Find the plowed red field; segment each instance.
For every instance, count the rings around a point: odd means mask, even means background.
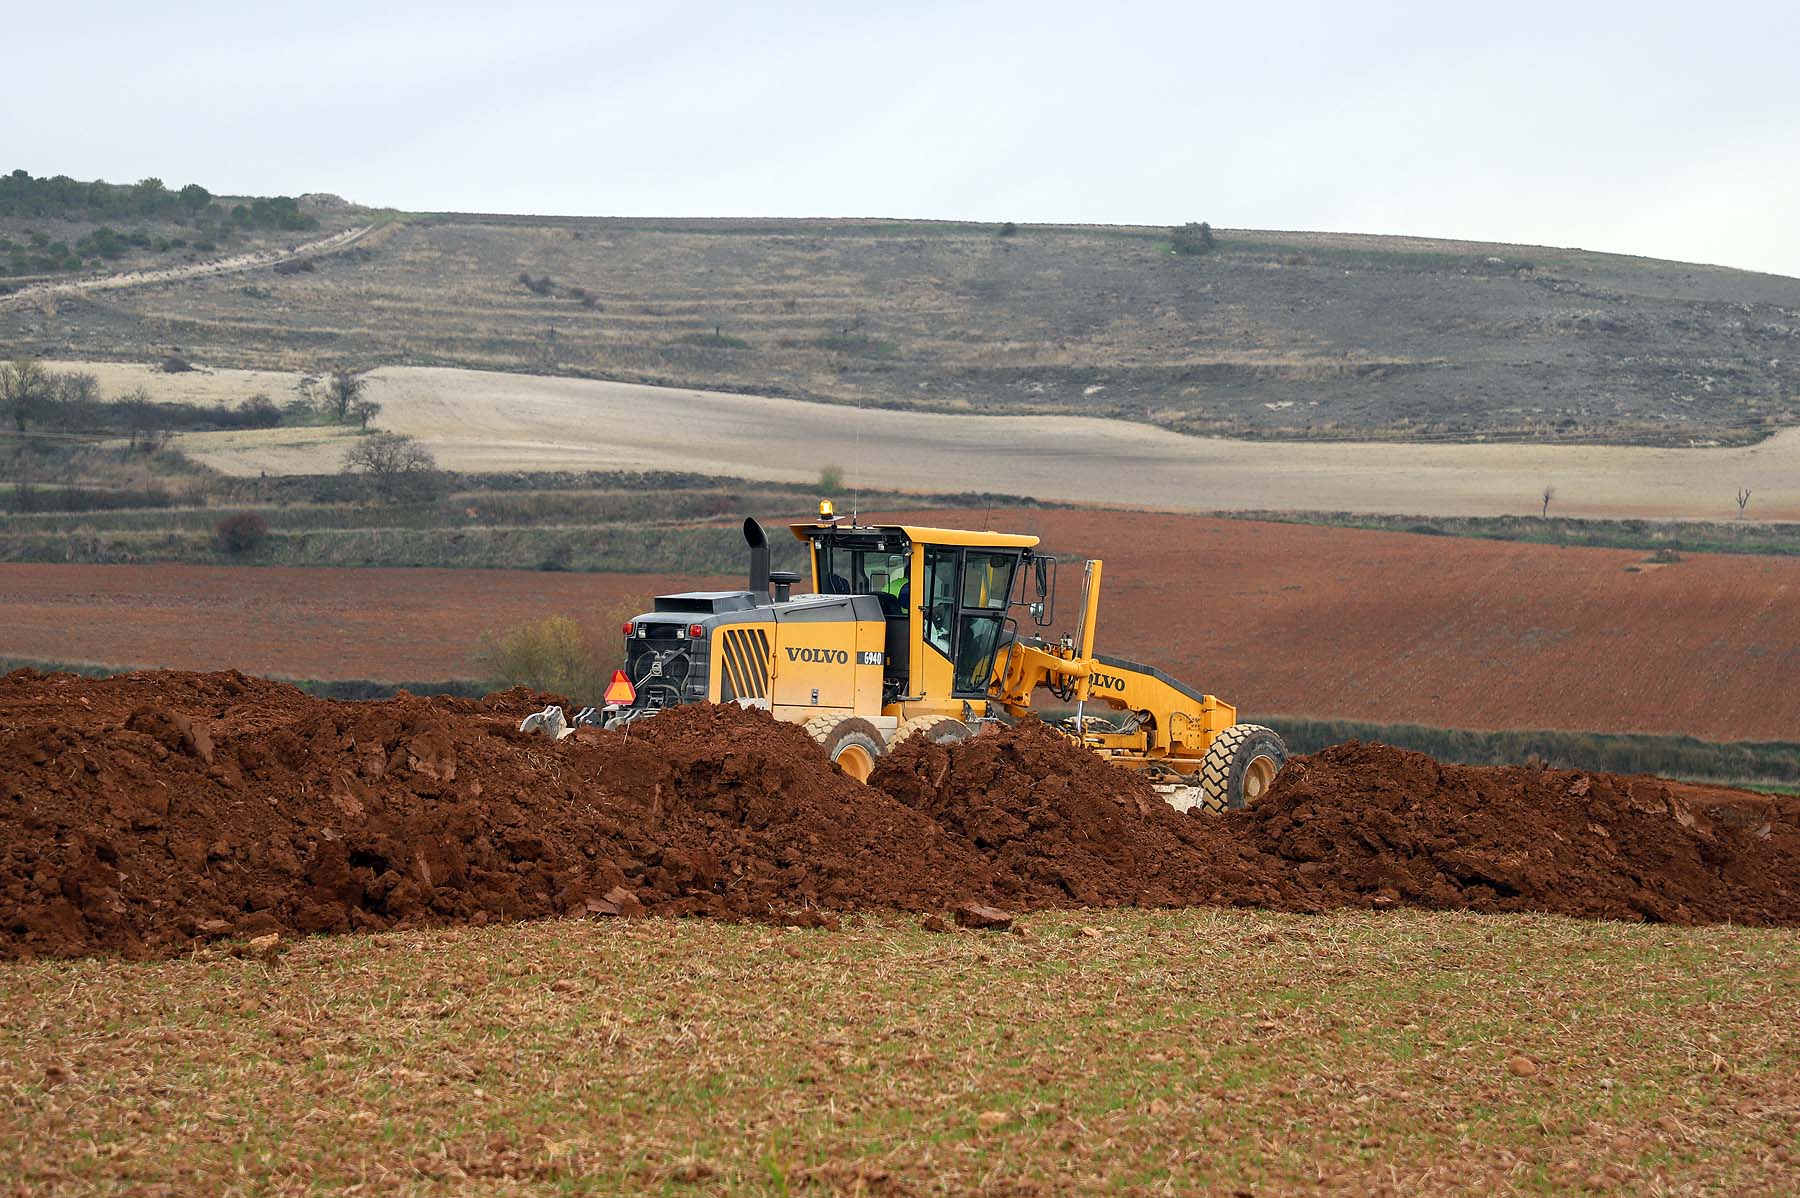
[[[919,521],[1038,532],[1052,552],[1107,558],[1099,644],[1102,650],[1151,662],[1252,712],[1483,728],[1544,728],[1689,734],[1712,739],[1796,739],[1800,728],[1800,560],[1695,554],[1669,566],[1652,566],[1636,551],[1586,550],[1141,513],[997,512],[911,514]],[[598,619],[634,596],[721,580],[519,572],[0,565],[0,655],[201,669],[229,667],[301,677],[429,679],[471,675],[481,633],[540,613],[563,612]],[[1064,570],[1063,612],[1072,619],[1080,572]]]

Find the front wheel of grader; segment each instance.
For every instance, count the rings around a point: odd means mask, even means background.
[[[895,746],[912,737],[921,737],[930,743],[949,744],[969,739],[973,733],[968,724],[952,716],[922,716],[909,719],[899,725],[889,744]]]
[[[1281,736],[1271,729],[1259,725],[1236,724],[1214,737],[1200,768],[1201,807],[1215,813],[1243,808],[1265,795],[1289,755]]]
[[[804,729],[824,750],[828,758],[856,781],[866,783],[885,747],[884,737],[874,724],[864,718],[821,715],[806,722]]]

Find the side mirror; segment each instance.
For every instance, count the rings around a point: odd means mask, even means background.
[[[1033,560],[1037,600],[1028,605],[1028,610],[1035,624],[1041,628],[1051,627],[1055,617],[1054,602],[1056,558],[1037,555]]]

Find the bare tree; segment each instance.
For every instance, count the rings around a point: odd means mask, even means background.
[[[433,456],[410,436],[392,433],[377,433],[359,440],[346,453],[343,462],[343,472],[366,474],[379,497],[388,500],[409,497],[419,498],[429,494],[437,480],[437,465]]]
[[[377,402],[365,399],[359,399],[350,406],[348,413],[349,419],[354,420],[362,430],[367,430],[370,420],[380,412],[382,405]]]
[[[352,406],[361,398],[367,383],[361,374],[340,366],[334,369],[328,382],[325,404],[326,410],[336,422],[343,423],[350,419]]]
[[[1752,493],[1750,489],[1740,487],[1737,492],[1736,501],[1739,512],[1739,518],[1744,519],[1748,502]]]
[[[114,403],[128,430],[130,450],[143,449],[150,452],[160,449],[164,438],[157,408],[146,389],[140,386],[119,397]]]
[[[1547,518],[1548,507],[1556,495],[1556,491],[1553,485],[1546,484],[1543,488],[1541,495],[1541,518]]]
[[[0,363],[0,403],[10,412],[17,432],[25,433],[28,419],[49,395],[53,384],[50,377],[34,359],[21,355],[9,363]]]
[[[52,377],[57,396],[61,403],[77,406],[85,406],[98,401],[100,395],[98,381],[95,375],[86,372],[70,371]]]

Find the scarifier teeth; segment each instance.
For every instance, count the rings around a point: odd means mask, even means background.
[[[554,740],[559,740],[572,733],[562,708],[553,704],[542,711],[528,716],[521,722],[519,730],[523,732],[540,732]]]

